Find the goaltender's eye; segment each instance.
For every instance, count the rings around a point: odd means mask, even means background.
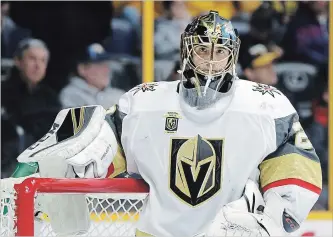
[[[227,54],[227,50],[223,48],[217,48],[216,53],[218,54],[222,54],[223,55]]]
[[[208,47],[206,46],[198,46],[196,47],[195,48],[195,52],[197,52],[199,54],[208,53],[209,51]]]

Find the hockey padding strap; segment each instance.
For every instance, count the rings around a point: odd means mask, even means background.
[[[321,168],[319,162],[308,158],[296,153],[287,154],[266,160],[261,163],[259,167],[261,173],[260,176],[260,181],[261,187],[264,192],[271,188],[288,185],[296,185],[316,193],[320,195],[322,182],[321,179]]]
[[[113,178],[126,171],[126,162],[124,154],[121,147],[119,145],[117,151],[117,152],[113,160],[111,165],[109,166],[106,178]]]
[[[127,115],[119,111],[119,109],[118,105],[114,105],[106,111],[106,115],[105,119],[109,124],[113,131],[116,136],[118,144],[117,152],[115,156],[111,165],[109,166],[106,178],[113,178],[125,172],[126,170],[126,161],[124,153],[121,144],[122,125],[123,119]]]
[[[18,162],[16,166],[16,168],[11,177],[16,178],[21,177],[25,177],[34,174],[38,172],[38,164],[37,162],[33,162],[25,163]]]

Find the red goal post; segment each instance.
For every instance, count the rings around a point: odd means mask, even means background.
[[[94,194],[89,197],[95,198],[94,196],[96,193],[98,199],[104,200],[104,198],[99,198],[97,194],[108,194],[115,201],[113,194],[119,194],[118,197],[126,202],[126,195],[132,195],[133,200],[140,194],[147,194],[149,189],[147,184],[142,180],[130,178],[98,179],[65,179],[43,178],[27,178],[22,183],[14,185],[15,192],[16,194],[12,201],[15,199],[15,221],[14,223],[15,227],[13,231],[16,236],[34,236],[36,222],[34,217],[35,213],[35,197],[37,193],[50,194],[56,194],[60,193],[67,194]],[[2,222],[4,226],[4,213],[0,213]],[[127,204],[126,207],[133,209],[129,204]],[[114,210],[113,204],[108,205]],[[135,215],[138,215],[139,210],[136,210]],[[96,206],[100,204],[99,202],[95,202]],[[116,210],[114,215],[118,214]],[[112,226],[109,221],[108,225]],[[1,200],[3,205],[5,203]],[[135,202],[136,205],[139,202]]]

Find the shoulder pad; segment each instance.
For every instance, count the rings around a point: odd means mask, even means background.
[[[274,118],[284,117],[285,116],[296,113],[295,109],[291,104],[288,98],[279,90],[273,86],[263,84],[245,80],[236,80],[236,84],[238,92],[238,97],[242,97],[244,98],[237,101],[241,101],[242,107],[244,109],[255,111],[266,114]]]
[[[296,113],[296,111],[292,105],[287,97],[279,90],[273,86],[258,83],[254,83],[256,84],[252,86],[252,89],[253,93],[258,93],[261,97],[262,95],[261,104],[262,102],[262,107],[266,107],[264,106],[270,107],[269,110],[270,115],[274,118],[278,118],[288,116],[288,115]]]
[[[120,99],[119,104],[119,110],[127,114],[135,107],[136,108],[144,107],[145,108],[153,108],[158,105],[158,101],[163,101],[166,95],[169,95],[169,93],[176,92],[179,81],[170,82],[166,82],[165,81],[161,82],[143,83],[136,86],[123,95]]]
[[[131,96],[135,96],[135,95],[147,92],[152,92],[157,90],[160,83],[156,82],[152,82],[150,83],[143,83],[136,86],[130,90],[128,91],[133,95]]]

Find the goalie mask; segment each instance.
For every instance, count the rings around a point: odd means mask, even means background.
[[[236,75],[236,67],[240,42],[237,32],[233,27],[230,21],[222,17],[216,11],[210,11],[209,14],[198,17],[191,23],[186,28],[181,37],[181,71],[182,81],[179,92],[180,94],[191,107],[195,107],[199,109],[207,108],[221,98],[223,94],[229,90]]]

